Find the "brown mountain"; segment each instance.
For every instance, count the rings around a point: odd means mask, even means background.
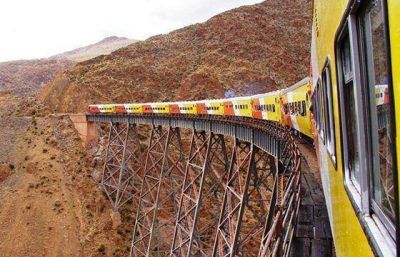
[[[288,86],[308,75],[309,69],[309,56],[312,15],[312,0],[269,0],[259,4],[234,9],[216,16],[204,23],[192,25],[165,35],[159,35],[118,50],[107,56],[101,56],[78,64],[71,69],[59,75],[49,83],[41,94],[43,100],[57,111],[66,112],[83,112],[89,103],[110,102],[163,101],[186,99],[217,98],[226,95],[246,95],[268,91]]]
[[[129,38],[112,36],[104,39],[96,43],[70,51],[66,52],[50,57],[52,59],[66,59],[75,62],[79,62],[87,60],[95,57],[100,55],[109,54],[114,51],[120,48],[124,47],[137,41],[138,40],[127,39]]]
[[[73,64],[79,61],[86,60],[101,55],[108,54],[114,50],[128,45],[136,41],[125,38],[113,37],[109,37],[95,44],[80,48],[48,58],[29,60],[24,60],[12,61],[0,63],[0,92],[9,92],[24,96],[33,95],[43,88],[44,85],[46,84],[58,73],[73,66]]]
[[[33,95],[43,88],[45,84],[49,82],[57,73],[72,66],[73,62],[65,59],[38,59],[34,60],[20,60],[0,63],[0,92],[9,92],[24,96]]]

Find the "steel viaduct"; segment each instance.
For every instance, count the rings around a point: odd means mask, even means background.
[[[233,256],[289,256],[291,243],[301,198],[300,153],[290,132],[278,124],[254,119],[210,116],[170,115],[98,115],[86,114],[86,120],[92,124],[109,124],[108,141],[101,186],[107,195],[115,211],[125,204],[134,204],[136,213],[130,256]],[[150,134],[149,139],[144,142],[142,133],[145,127]]]

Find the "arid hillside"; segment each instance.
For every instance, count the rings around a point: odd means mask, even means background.
[[[75,62],[79,62],[87,60],[95,57],[101,55],[109,54],[114,51],[120,48],[124,47],[137,41],[138,40],[127,39],[129,38],[112,36],[104,39],[96,43],[70,51],[66,52],[50,57],[50,59],[66,59]]]
[[[277,0],[269,0],[260,4],[238,8],[218,15],[204,23],[192,25],[165,35],[159,35],[118,50],[107,56],[100,56],[78,64],[69,70],[59,75],[47,85],[41,95],[41,99],[55,111],[64,112],[83,112],[88,103],[98,103],[146,101],[168,101],[184,99],[218,98],[227,95],[246,95],[269,91],[288,86],[309,75],[309,55],[311,32],[312,1],[308,0],[283,1]]]
[[[8,92],[23,96],[30,96],[35,94],[43,88],[56,74],[73,66],[77,62],[95,57],[101,55],[108,54],[115,50],[135,42],[136,41],[125,38],[115,37],[109,37],[97,43],[67,52],[48,58],[29,60],[20,60],[0,63],[0,92]]]
[[[41,110],[40,103],[29,101],[25,104],[23,98],[12,94],[0,93],[0,173],[0,257],[72,256],[92,257],[109,256],[128,256],[133,214],[128,210],[119,216],[112,212],[111,206],[94,181],[93,154],[84,148],[78,134],[68,117],[55,115],[42,117],[38,116],[33,113],[21,113],[17,107],[23,105],[26,109]]]
[[[23,60],[6,62],[0,63],[0,92],[8,92],[24,96],[33,95],[43,88],[45,84],[49,82],[57,73],[72,66],[74,62],[64,59],[38,59],[36,60]]]

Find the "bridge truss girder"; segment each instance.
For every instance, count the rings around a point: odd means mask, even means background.
[[[283,256],[289,252],[291,238],[299,204],[300,195],[299,154],[293,140],[287,133],[271,125],[278,145],[272,146],[273,154],[259,148],[260,139],[259,134],[246,135],[242,129],[236,138],[236,128],[233,147],[227,147],[225,137],[217,132],[192,128],[190,149],[186,149],[182,141],[180,129],[166,124],[152,125],[145,162],[143,162],[137,125],[114,122],[110,124],[109,141],[103,175],[102,185],[115,210],[131,200],[137,205],[135,223],[130,256],[216,256]],[[231,158],[227,157],[230,148],[232,151]]]
[[[131,249],[131,256],[165,256],[169,254],[171,242],[169,235],[173,233],[174,224],[174,220],[177,210],[177,204],[176,199],[183,180],[184,170],[183,166],[184,160],[180,129],[171,127],[164,129],[160,126],[153,126],[151,133],[150,142],[147,153],[139,203],[137,210]],[[158,213],[161,208],[164,214],[162,218],[158,218]],[[169,215],[165,215],[166,211]]]
[[[138,134],[138,127],[136,124],[122,123],[110,123],[109,130],[107,151],[106,152],[106,160],[104,163],[101,185],[112,205],[114,211],[118,211],[120,207],[130,201],[135,200],[139,191],[139,187],[141,179],[142,162],[142,156],[140,146],[140,140]]]
[[[212,197],[217,190],[217,187],[221,187],[225,182],[228,169],[228,159],[224,136],[210,132],[193,130],[192,137],[188,160],[185,171],[185,176],[180,198],[178,214],[176,217],[176,223],[173,243],[171,250],[171,256],[209,256],[211,248],[212,241],[212,227],[216,225],[211,219],[209,222],[199,222],[201,212],[210,215],[210,210],[201,209],[205,197]],[[210,184],[210,182],[214,184],[206,188],[205,184]]]
[[[268,214],[269,205],[270,201],[269,196],[271,195],[274,178],[276,175],[275,162],[275,158],[258,149],[254,144],[236,139],[232,155],[227,185],[226,186],[216,236],[214,243],[213,253],[213,257],[238,256],[239,253],[246,256],[252,256],[257,255],[258,250],[248,246],[248,243],[259,238],[263,227],[263,217],[260,213]]]

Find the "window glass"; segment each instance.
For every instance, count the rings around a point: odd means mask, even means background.
[[[325,143],[325,108],[324,91],[324,87],[321,85],[320,84],[319,91],[319,106],[320,106],[319,110],[320,114],[319,112],[320,132],[320,134],[322,138],[324,141]]]
[[[364,54],[366,58],[367,84],[370,99],[369,103],[370,107],[370,117],[373,158],[373,173],[371,177],[372,181],[372,197],[377,206],[393,221],[395,217],[395,206],[393,168],[392,169],[393,159],[392,152],[394,136],[391,133],[391,119],[390,106],[391,102],[388,85],[388,78],[387,55],[383,6],[382,0],[375,0],[363,10],[359,18],[364,48]]]
[[[358,142],[357,119],[356,105],[355,94],[355,88],[353,78],[353,74],[351,60],[351,54],[350,41],[348,35],[343,39],[340,47],[341,57],[341,61],[343,76],[344,86],[343,84],[344,110],[343,115],[345,116],[346,128],[345,132],[347,141],[347,160],[346,167],[350,174],[352,180],[359,189],[360,177],[360,170],[359,151]]]
[[[326,121],[325,119],[326,135],[326,145],[329,152],[333,160],[336,161],[335,152],[335,140],[334,129],[333,110],[332,87],[331,79],[330,74],[330,67],[328,62],[322,73],[322,85],[324,88],[324,96],[325,108],[324,106]]]

